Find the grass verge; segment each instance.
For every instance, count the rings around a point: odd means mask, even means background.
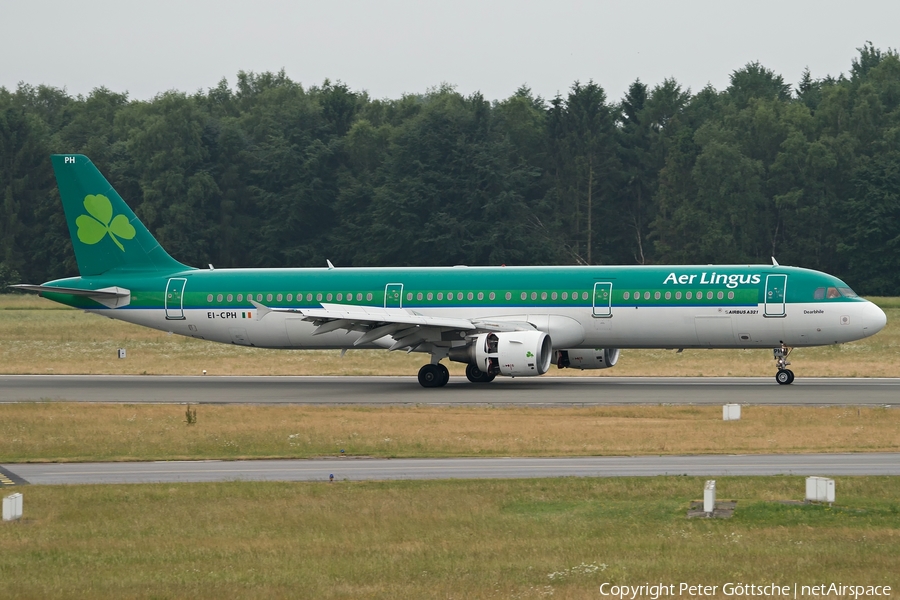
[[[741,421],[722,422],[721,406],[621,406],[580,408],[391,406],[387,407],[266,405],[203,405],[196,408],[197,424],[186,424],[185,406],[58,403],[0,404],[0,462],[57,461],[104,461],[265,458],[303,458],[340,455],[390,457],[499,456],[561,456],[726,453],[772,453],[900,451],[900,410],[877,408],[744,406]]]
[[[839,503],[836,507],[784,505],[775,500],[803,498],[804,483],[801,477],[718,478],[719,497],[739,500],[732,520],[685,519],[689,501],[702,496],[703,479],[694,477],[415,482],[263,483],[240,482],[211,484],[23,487],[25,520],[0,524],[0,579],[5,597],[252,598],[598,598],[600,584],[689,583],[721,586],[726,582],[812,585],[833,582],[899,587],[900,579],[900,477],[843,477],[836,480]]]

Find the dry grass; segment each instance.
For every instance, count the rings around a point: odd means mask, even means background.
[[[211,374],[270,375],[412,375],[425,362],[422,355],[374,350],[352,350],[342,359],[337,351],[290,351],[249,348],[214,343],[162,333],[158,331],[73,310],[34,296],[0,295],[0,374],[197,374],[204,370]],[[774,372],[771,350],[687,350],[682,353],[660,350],[626,350],[615,368],[600,371],[550,370],[552,376],[767,376]],[[875,337],[844,345],[796,350],[792,356],[797,377],[894,377],[900,375],[900,298],[876,299],[888,313],[888,326]],[[465,366],[452,362],[448,364],[453,374],[463,375]],[[126,360],[117,359],[117,349],[124,347],[128,352]]]
[[[233,483],[169,485],[45,486],[24,488],[25,522],[0,524],[0,579],[4,596],[18,598],[472,598],[598,598],[600,583],[691,582],[722,586],[725,582],[797,584],[844,583],[899,586],[900,582],[900,478],[837,478],[838,508],[781,505],[771,500],[803,498],[803,478],[718,478],[719,497],[738,499],[738,508],[732,520],[686,520],[688,502],[701,496],[703,479],[692,477],[643,478],[361,483]]]
[[[721,407],[695,406],[674,407],[660,406],[568,408],[506,407],[502,408],[406,406],[384,407],[353,407],[204,405],[197,408],[197,424],[185,424],[185,406],[51,403],[0,404],[0,462],[273,458],[301,458],[339,455],[393,457],[496,456],[580,456],[603,455],[900,451],[900,411],[894,409],[831,407],[826,408],[745,406],[741,421],[722,422]]]

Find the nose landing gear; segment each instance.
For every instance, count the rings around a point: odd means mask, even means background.
[[[792,363],[787,358],[792,350],[783,343],[780,347],[773,349],[773,354],[778,370],[775,377],[778,384],[783,385],[788,385],[792,383],[795,377],[792,370],[785,368]]]

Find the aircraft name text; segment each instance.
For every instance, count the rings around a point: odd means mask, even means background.
[[[671,284],[676,285],[724,285],[731,290],[741,285],[759,284],[762,277],[758,274],[722,274],[702,272],[699,276],[695,274],[687,274],[677,275],[673,271],[664,280],[663,285]],[[698,277],[701,279],[696,281]]]

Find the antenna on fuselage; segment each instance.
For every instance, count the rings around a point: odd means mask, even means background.
[[[329,269],[330,270],[335,268],[334,266],[329,259],[326,259],[326,262]]]
[[[772,262],[773,266],[780,266],[775,257],[772,257]]]

